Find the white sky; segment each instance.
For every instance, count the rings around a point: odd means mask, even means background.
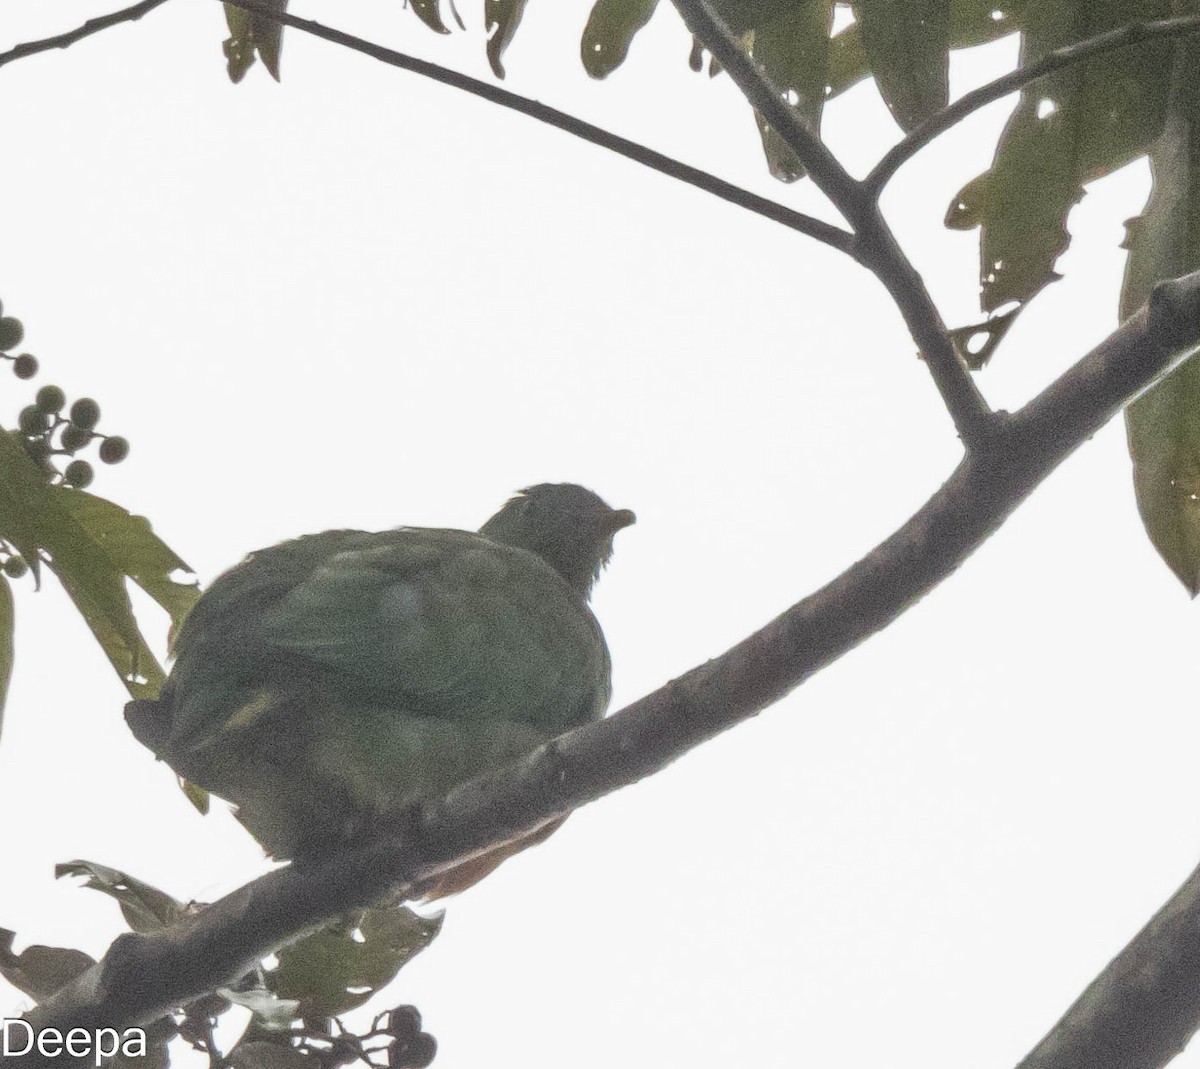
[[[514,488],[542,480],[578,480],[638,514],[595,598],[614,655],[615,709],[728,645],[850,564],[915,510],[953,468],[957,444],[932,386],[881,287],[846,259],[795,234],[519,116],[293,32],[285,40],[282,87],[256,69],[235,89],[224,79],[221,8],[212,0],[176,0],[139,23],[0,70],[5,155],[0,295],[52,383],[100,399],[104,428],[132,439],[131,459],[101,473],[94,490],[144,514],[206,581],[253,548],[329,526],[479,525]],[[882,1067],[1012,1067],[1196,864],[1195,611],[1139,530],[1121,427],[1115,422],[1067,464],[964,568],[896,624],[781,703],[651,779],[579,812],[559,834],[451,903],[442,937],[403,973],[383,1003],[416,1002],[440,1044],[438,1067]],[[52,880],[53,863],[79,856],[118,866],[183,898],[211,899],[265,870],[259,851],[227,814],[202,820],[123,727],[121,686],[54,583],[18,598],[18,656],[0,753],[5,842],[0,921],[23,939],[101,951],[122,926],[110,900]],[[690,74],[685,33],[667,2],[608,83],[589,82],[577,60],[585,3],[533,3],[507,58],[509,85],[801,208],[820,205],[807,183],[786,189],[767,178],[750,118],[730,82]],[[1141,209],[1149,176],[1143,163],[1094,185],[1071,222],[1079,239],[980,382],[996,405],[1017,406],[1115,326],[1122,221]],[[1009,103],[985,111],[901,173],[885,202],[897,230],[955,325],[975,318],[976,238],[940,228],[948,198],[986,164]],[[480,3],[461,3],[472,33],[436,39],[394,0],[310,1],[298,12],[484,76]],[[827,137],[859,174],[898,134],[869,84],[830,106]],[[0,48],[74,26],[107,9],[93,0],[5,0]],[[955,57],[954,92],[998,75],[1016,60],[1013,40]],[[11,420],[33,390],[4,377],[0,419]],[[0,1015],[22,1005],[0,980]]]

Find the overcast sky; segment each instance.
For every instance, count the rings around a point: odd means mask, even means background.
[[[131,438],[130,460],[100,473],[93,490],[145,515],[206,582],[254,548],[326,527],[477,526],[516,488],[544,480],[578,481],[637,513],[594,597],[614,657],[615,709],[718,652],[842,570],[908,517],[945,479],[959,456],[952,428],[893,307],[872,277],[824,246],[532,121],[293,32],[285,38],[282,86],[256,68],[235,88],[222,70],[223,15],[214,0],[175,0],[140,22],[0,70],[4,164],[0,296],[52,383],[101,401],[104,429]],[[382,999],[417,1004],[440,1043],[440,1069],[787,1066],[1002,1069],[1014,1065],[1200,859],[1194,669],[1200,617],[1140,531],[1119,421],[1082,449],[962,569],[890,628],[774,707],[646,781],[577,813],[561,832],[449,904],[443,934]],[[123,688],[55,582],[18,591],[18,656],[0,748],[0,805],[5,831],[0,923],[29,941],[103,950],[122,925],[109,899],[52,879],[54,862],[81,857],[124,868],[184,899],[210,900],[266,870],[260,850],[226,813],[201,819],[122,724]],[[586,4],[534,2],[507,57],[508,85],[799,208],[826,212],[808,183],[786,188],[766,176],[752,120],[729,80],[692,75],[683,27],[667,2],[607,83],[589,82],[577,59]],[[1075,245],[979,382],[995,405],[1015,408],[1116,326],[1123,220],[1141,210],[1150,180],[1143,162],[1095,184],[1072,218]],[[900,173],[884,206],[953,325],[976,318],[976,236],[941,229],[948,199],[986,164],[1011,100],[988,108]],[[438,39],[395,0],[308,1],[298,12],[485,77],[480,3],[459,1],[471,32]],[[859,174],[898,136],[869,83],[828,108],[827,139]],[[72,27],[106,9],[95,0],[6,0],[0,48]],[[1016,61],[1013,39],[954,57],[954,94],[1000,74]],[[1,421],[10,423],[33,389],[0,376]],[[0,980],[0,1016],[24,1005]]]

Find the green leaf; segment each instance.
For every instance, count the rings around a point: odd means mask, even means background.
[[[431,29],[440,34],[448,34],[449,30],[445,25],[441,17],[439,0],[409,0],[410,6],[417,17]]]
[[[1160,555],[1194,597],[1200,590],[1200,361],[1194,357],[1127,407],[1126,422],[1137,503],[1147,532]],[[1179,43],[1166,123],[1151,155],[1154,188],[1144,215],[1130,226],[1130,250],[1121,301],[1121,316],[1128,316],[1147,299],[1155,283],[1200,268],[1200,81],[1194,74],[1200,67],[1200,43],[1191,37]]]
[[[275,20],[226,4],[224,8],[230,36],[222,46],[226,57],[228,75],[235,84],[240,82],[257,58],[261,58],[268,71],[277,82],[280,78],[279,63],[283,25]],[[263,5],[279,13],[286,13],[288,0],[262,0]]]
[[[96,962],[89,955],[74,949],[35,945],[28,947],[19,955],[13,953],[12,949],[15,933],[6,929],[0,929],[0,974],[11,984],[36,1001],[42,1001],[72,981]]]
[[[118,903],[125,919],[133,931],[143,933],[158,931],[176,922],[186,911],[184,905],[164,892],[119,870],[84,860],[76,860],[56,865],[54,877],[74,876],[83,879],[82,886],[99,891],[115,899]]]
[[[658,0],[597,0],[591,10],[581,41],[581,58],[588,75],[602,80],[625,61],[633,37],[647,24],[656,9]]]
[[[833,0],[804,0],[787,5],[769,21],[753,28],[749,52],[804,121],[819,132],[829,75],[830,33],[833,15]],[[769,168],[773,176],[782,181],[791,182],[803,176],[803,169],[788,144],[755,112]]]
[[[870,75],[870,71],[858,24],[852,24],[830,39],[828,80],[829,86],[828,99],[837,96]]]
[[[947,217],[949,225],[962,229],[981,222],[981,307],[989,313],[1013,301],[1025,302],[1056,278],[1055,262],[1068,246],[1067,214],[1083,195],[1083,183],[1108,173],[1146,151],[1162,124],[1170,43],[1148,42],[1074,65],[1036,83],[1024,91],[1001,136],[991,170],[965,187],[955,198]],[[1024,28],[1021,61],[1028,64],[1053,49],[1135,21],[1169,15],[1170,0],[1055,0],[1030,6]]]
[[[4,712],[14,659],[14,600],[11,586],[7,578],[0,576],[0,731],[3,726]]]
[[[17,436],[0,429],[0,536],[16,546],[30,565],[44,558],[78,608],[133,698],[155,698],[165,675],[138,629],[125,583],[127,575],[142,586],[178,620],[198,595],[198,588],[171,580],[171,573],[187,566],[150,532],[145,520],[131,516],[114,504],[73,489],[48,484],[46,473],[27,457]]]
[[[60,506],[74,517],[80,526],[104,553],[114,568],[134,581],[171,616],[173,630],[177,630],[201,594],[198,582],[182,582],[174,578],[175,573],[191,573],[190,567],[153,532],[149,519],[131,513],[115,503],[85,492],[57,486],[50,489]]]
[[[1025,19],[1029,0],[951,0],[949,13],[951,46],[955,48],[972,47],[986,43],[1021,29]]]
[[[502,57],[519,25],[526,5],[526,0],[485,0],[485,23],[488,36],[487,51],[488,60],[495,75],[501,79],[505,77],[505,70],[502,61]]]
[[[870,66],[885,102],[901,127],[907,132],[947,104],[948,96],[948,70],[950,39],[950,0],[857,0],[853,6]]]
[[[375,991],[390,982],[407,962],[431,943],[441,928],[442,914],[424,918],[406,907],[368,909],[359,914],[352,923],[323,929],[279,951],[279,968],[267,977],[279,997],[299,1000],[304,1019],[321,1019],[336,1016],[365,1003]]]

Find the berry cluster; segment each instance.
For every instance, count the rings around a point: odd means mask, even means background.
[[[96,429],[100,416],[100,408],[96,401],[86,397],[77,400],[70,406],[69,415],[62,415],[67,399],[63,389],[54,385],[47,385],[38,390],[34,403],[21,410],[18,418],[19,434],[26,452],[51,478],[78,489],[88,486],[94,478],[93,465],[75,455],[97,441],[99,461],[109,464],[120,463],[129,453],[129,443],[124,437],[107,435]],[[3,314],[0,305],[0,358],[12,361],[14,374],[21,379],[30,379],[38,373],[38,360],[27,352],[13,357],[9,351],[19,345],[25,334],[20,320]],[[71,457],[60,473],[54,457]],[[8,561],[3,564],[7,574]]]

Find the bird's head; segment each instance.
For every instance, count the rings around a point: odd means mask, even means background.
[[[600,572],[612,554],[614,534],[635,522],[635,514],[629,510],[614,510],[594,493],[579,485],[546,483],[523,489],[479,529],[481,534],[495,541],[535,552],[553,566],[573,588],[586,598]]]

